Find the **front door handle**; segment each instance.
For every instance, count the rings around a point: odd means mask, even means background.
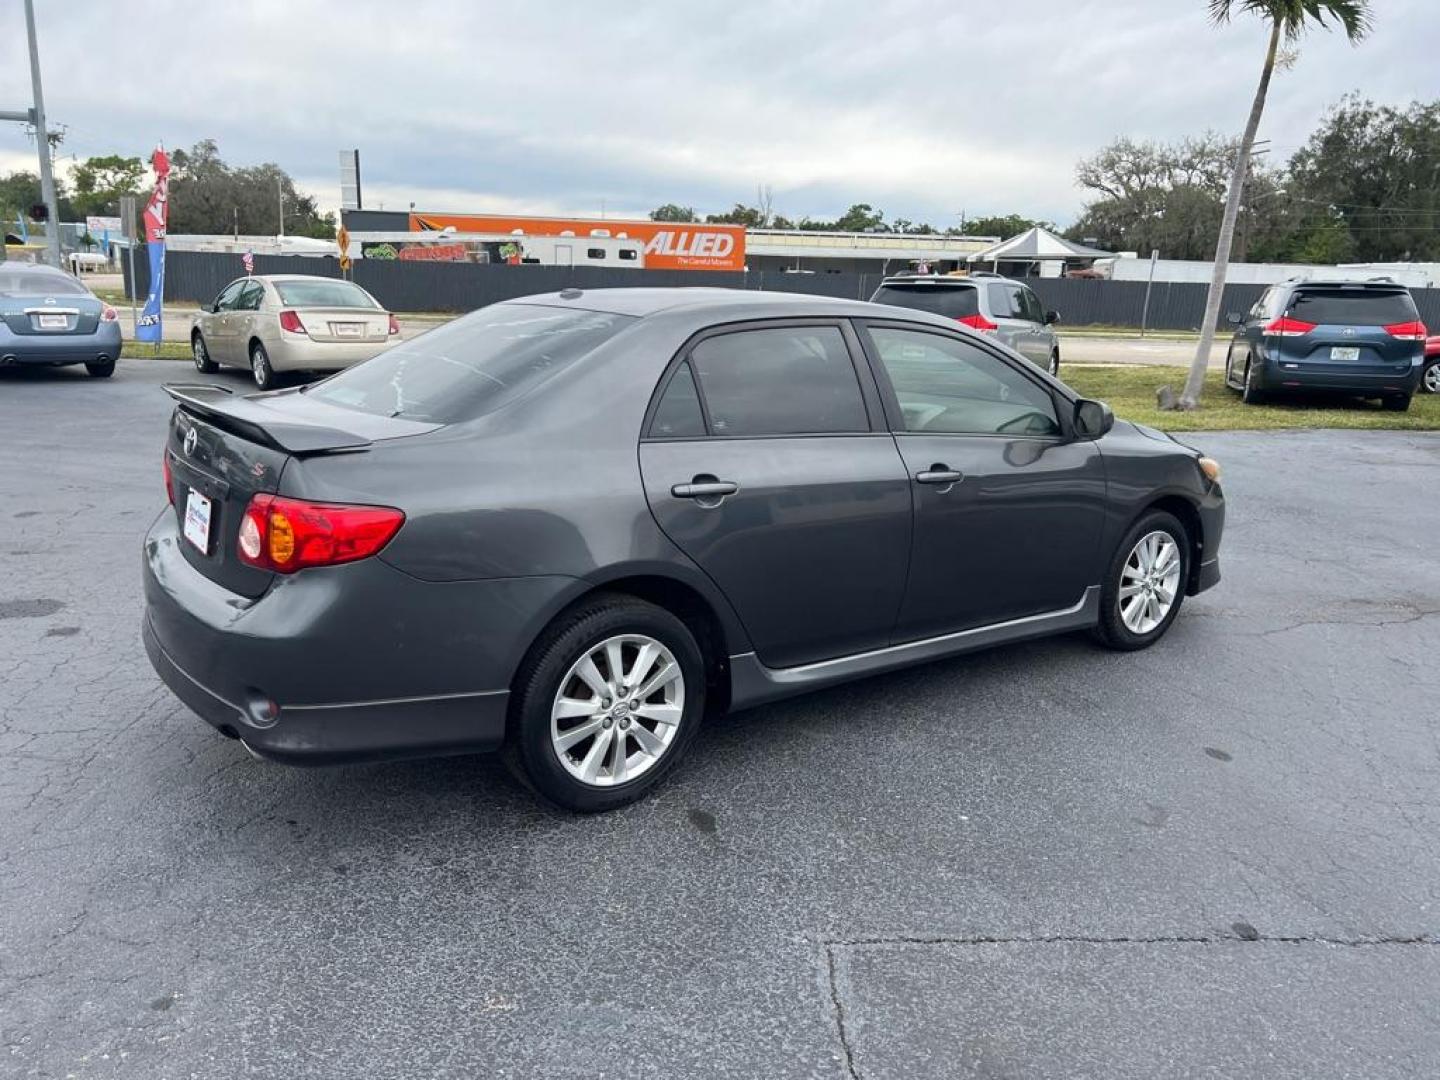
[[[677,498],[709,500],[716,500],[736,493],[740,486],[735,482],[719,480],[712,476],[703,474],[695,476],[690,483],[678,484],[671,487],[671,495]]]
[[[943,464],[934,464],[927,470],[915,474],[915,480],[920,483],[927,484],[952,484],[964,480],[964,473],[954,470]]]

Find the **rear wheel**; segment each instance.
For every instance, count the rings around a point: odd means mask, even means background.
[[[1382,408],[1388,411],[1404,412],[1409,410],[1411,403],[1413,397],[1409,394],[1402,395],[1394,395],[1386,397],[1382,399]]]
[[[197,330],[192,336],[192,354],[195,367],[201,374],[212,374],[218,369],[218,365],[212,360],[202,334]]]
[[[1239,393],[1243,387],[1236,384],[1233,367],[1234,363],[1233,348],[1227,354],[1224,372],[1224,384],[1227,390]]]
[[[513,730],[506,760],[522,779],[548,800],[573,811],[594,812],[616,808],[642,798],[677,764],[698,731],[704,706],[705,682],[703,657],[694,636],[683,622],[662,608],[628,596],[599,596],[560,619],[537,642],[516,681],[512,706]]]
[[[1247,357],[1242,386],[1242,399],[1245,404],[1254,405],[1263,403],[1265,395],[1256,382],[1253,369],[1254,365],[1251,359]]]
[[[1060,356],[1059,349],[1057,348],[1051,352],[1048,364],[1047,372],[1053,376],[1058,377],[1060,366]]]
[[[87,372],[90,376],[98,378],[109,378],[113,373],[117,363],[112,357],[102,361],[86,362],[85,367]]]
[[[1184,526],[1173,515],[1159,510],[1146,513],[1127,533],[1114,554],[1102,588],[1099,638],[1109,647],[1124,651],[1143,649],[1157,642],[1171,626],[1181,607],[1190,564],[1190,542]]]
[[[1423,393],[1434,394],[1440,394],[1440,357],[1435,357],[1427,361],[1422,373],[1420,388]]]
[[[272,389],[278,384],[278,377],[274,370],[263,343],[257,341],[252,344],[250,354],[252,375],[258,388],[263,391]]]

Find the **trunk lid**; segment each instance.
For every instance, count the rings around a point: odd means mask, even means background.
[[[98,326],[102,305],[98,300],[79,296],[62,296],[49,300],[36,296],[10,297],[0,303],[0,314],[10,332],[17,335],[52,336],[80,334],[94,334]]]
[[[383,311],[351,307],[309,307],[293,309],[309,337],[316,342],[384,342],[389,340],[389,314]]]
[[[278,493],[283,472],[292,458],[332,453],[363,453],[376,441],[425,433],[439,425],[359,413],[309,400],[297,390],[252,397],[233,396],[224,388],[211,385],[166,385],[165,390],[177,402],[167,435],[166,454],[170,468],[172,501],[184,557],[201,574],[230,591],[252,599],[263,595],[275,575],[242,562],[237,552],[238,534],[243,515],[256,493]]]

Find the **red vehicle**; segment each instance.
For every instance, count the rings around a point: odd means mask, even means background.
[[[1424,366],[1419,388],[1421,392],[1434,394],[1440,392],[1440,335],[1432,335],[1426,339],[1424,355]]]

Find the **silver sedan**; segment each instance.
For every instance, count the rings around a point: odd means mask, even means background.
[[[368,292],[351,282],[333,278],[303,275],[269,275],[240,278],[226,286],[212,303],[197,315],[190,335],[195,366],[201,373],[211,373],[221,366],[249,367],[260,390],[272,389],[283,371],[336,371],[372,357],[399,338],[399,323]]]

